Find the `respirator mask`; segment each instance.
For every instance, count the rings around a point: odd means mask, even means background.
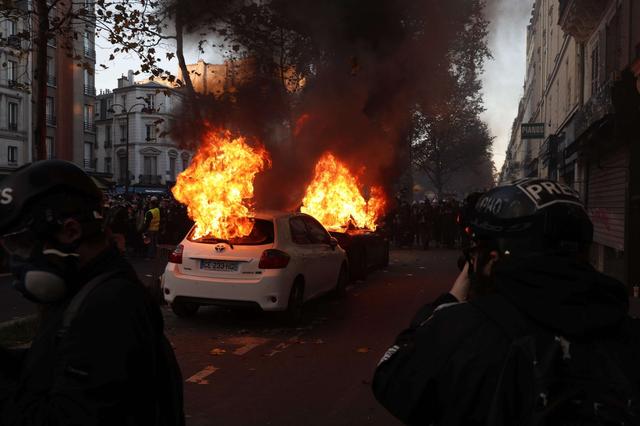
[[[26,228],[0,237],[0,244],[10,256],[10,270],[15,275],[14,288],[20,292],[28,299],[34,302],[44,304],[51,304],[63,300],[73,288],[78,275],[78,269],[79,255],[76,253],[79,243],[67,244],[52,243],[50,247],[45,248],[39,236],[34,232]]]

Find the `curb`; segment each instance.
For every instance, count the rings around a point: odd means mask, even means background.
[[[37,319],[37,314],[27,316],[18,318],[9,321],[1,322],[0,325],[0,331],[19,325],[30,322]]]

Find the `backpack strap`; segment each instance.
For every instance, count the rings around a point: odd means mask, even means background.
[[[120,271],[109,271],[95,277],[85,284],[74,296],[65,310],[62,325],[56,334],[58,341],[62,340],[68,333],[71,324],[77,315],[88,295],[99,285],[106,281],[110,278],[120,273]]]
[[[531,330],[521,312],[500,294],[491,294],[493,295],[483,296],[469,302],[487,316],[491,320],[512,340],[530,333]]]

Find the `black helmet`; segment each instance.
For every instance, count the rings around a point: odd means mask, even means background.
[[[493,189],[480,196],[467,222],[472,232],[472,237],[477,240],[492,240],[498,242],[501,249],[512,251],[540,251],[568,249],[574,251],[591,243],[593,236],[593,227],[577,191],[562,183],[538,178],[526,178]]]
[[[60,160],[46,160],[29,164],[18,169],[0,182],[0,235],[5,234],[18,226],[26,226],[51,225],[63,215],[83,215],[86,219],[99,218],[100,207],[102,200],[102,193],[97,187],[91,178],[75,164]]]

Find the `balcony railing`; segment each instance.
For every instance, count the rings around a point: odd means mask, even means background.
[[[94,123],[88,122],[84,122],[84,129],[86,132],[95,133],[96,128]]]
[[[16,35],[11,35],[7,37],[7,45],[12,48],[17,49],[21,49],[22,47],[22,40],[20,36]]]
[[[95,96],[96,94],[96,92],[95,87],[88,85],[84,85],[84,94],[90,96]]]
[[[97,165],[97,158],[93,158],[91,159],[84,159],[84,168],[90,170],[95,170]]]
[[[10,87],[14,87],[18,86],[18,81],[10,78],[10,79],[7,80],[7,85]]]
[[[159,175],[139,175],[139,180],[140,184],[145,185],[160,185],[161,183],[161,176]]]
[[[104,143],[104,148],[111,148],[112,146],[112,141],[110,140],[105,140]]]
[[[579,41],[587,41],[597,27],[599,21],[609,2],[602,0],[561,0],[559,4],[559,24],[563,31],[574,37]]]
[[[18,124],[15,122],[9,122],[7,128],[11,131],[17,131],[18,129]]]
[[[90,48],[85,48],[84,51],[84,55],[89,58],[94,58],[96,57],[96,53],[94,49]]]
[[[57,117],[54,115],[48,114],[47,113],[45,117],[46,121],[46,124],[50,126],[55,126],[57,123]]]
[[[55,87],[57,84],[57,80],[56,76],[50,75],[48,75],[47,78],[47,85]]]

